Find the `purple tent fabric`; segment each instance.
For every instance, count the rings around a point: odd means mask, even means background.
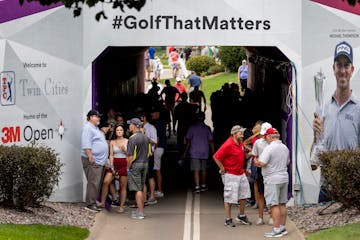
[[[62,3],[54,4],[49,5],[51,6],[43,6],[38,2],[31,2],[29,3],[25,0],[23,6],[20,6],[19,0],[0,0],[0,23],[3,23],[16,19],[30,15],[50,9],[57,7],[62,5]]]

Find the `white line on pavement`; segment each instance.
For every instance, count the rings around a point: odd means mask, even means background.
[[[192,194],[191,190],[188,190],[187,194],[185,210],[184,228],[183,235],[183,240],[191,240],[191,228],[192,204]]]
[[[193,223],[193,239],[191,240],[200,240],[200,194],[195,194],[194,206]]]

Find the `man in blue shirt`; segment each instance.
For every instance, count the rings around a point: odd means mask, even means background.
[[[198,86],[200,90],[201,88],[202,82],[200,77],[193,71],[192,70],[190,78],[188,79],[189,91],[190,92],[194,90],[195,86]]]
[[[248,66],[245,59],[243,60],[242,61],[242,65],[239,66],[238,71],[238,76],[239,84],[241,87],[241,91],[245,91],[245,90],[247,87],[248,68]]]
[[[86,200],[87,205],[84,209],[94,212],[98,212],[100,209],[96,205],[96,200],[99,193],[100,187],[101,182],[105,163],[107,162],[109,153],[108,150],[108,144],[103,133],[99,130],[98,126],[100,119],[100,114],[95,110],[90,110],[87,115],[87,123],[83,126],[81,134],[81,158],[84,172],[87,179]]]

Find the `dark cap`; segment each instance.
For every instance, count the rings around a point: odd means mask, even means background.
[[[90,110],[87,115],[88,118],[95,115],[99,117],[100,117],[103,115],[98,112],[99,111],[94,110]]]
[[[335,49],[334,58],[334,62],[340,56],[344,56],[348,58],[351,63],[353,63],[353,50],[351,45],[345,41],[343,41],[336,45]]]
[[[140,119],[138,118],[132,118],[132,119],[127,121],[127,124],[132,124],[136,126],[137,128],[141,128],[142,127],[142,123]]]

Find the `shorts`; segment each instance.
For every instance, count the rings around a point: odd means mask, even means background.
[[[263,194],[264,192],[264,180],[262,174],[261,169],[259,166],[257,169],[257,178],[258,192]]]
[[[235,175],[226,173],[222,175],[222,179],[224,186],[224,202],[227,203],[231,203],[236,204],[242,199],[246,199],[251,197],[251,193],[249,183],[245,173],[241,175]]]
[[[179,69],[179,64],[177,63],[172,63],[171,65],[172,69]]]
[[[286,204],[287,202],[288,187],[288,183],[284,183],[280,184],[265,184],[265,190],[264,194],[266,202],[268,206],[275,206],[281,204]]]
[[[138,163],[134,162],[136,163],[132,163],[131,167],[128,171],[128,187],[130,191],[143,191],[143,188],[145,183],[147,172],[148,167],[148,163]]]
[[[207,167],[207,159],[201,159],[195,158],[191,158],[191,160],[190,167],[192,171],[205,171]]]
[[[157,147],[154,152],[154,168],[152,169],[156,170],[160,170],[161,168],[161,160],[164,153],[164,148],[158,147]]]
[[[115,172],[117,172],[119,176],[127,176],[127,159],[125,158],[114,158],[113,163],[114,168]],[[109,169],[108,172],[110,171],[111,173],[111,169]]]
[[[150,71],[154,71],[154,69],[156,62],[154,59],[150,59],[150,64],[149,65]]]
[[[149,157],[148,164],[148,169],[146,179],[150,179],[155,177],[154,166],[154,157],[153,155]]]

